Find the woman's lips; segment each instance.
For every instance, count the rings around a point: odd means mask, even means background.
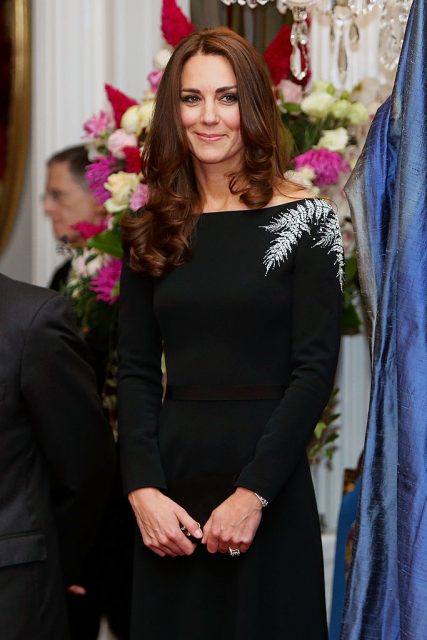
[[[222,134],[207,134],[199,132],[196,133],[196,134],[198,138],[204,141],[209,142],[214,142],[220,140],[224,137]]]

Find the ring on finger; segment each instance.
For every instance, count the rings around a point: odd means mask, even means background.
[[[233,548],[229,546],[228,548],[228,552],[231,558],[232,557],[236,557],[240,556],[241,553],[239,548]]]

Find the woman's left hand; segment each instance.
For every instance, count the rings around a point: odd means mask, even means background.
[[[203,528],[203,534],[202,542],[210,553],[228,553],[229,549],[239,549],[242,554],[248,550],[254,538],[262,517],[262,506],[259,500],[251,490],[238,487],[234,493],[214,510]]]

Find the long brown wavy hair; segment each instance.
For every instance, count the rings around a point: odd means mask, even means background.
[[[251,209],[265,207],[272,198],[275,186],[282,179],[288,164],[290,149],[273,93],[270,79],[262,58],[246,40],[227,28],[208,28],[193,34],[181,41],[172,54],[160,83],[149,133],[144,145],[142,160],[143,173],[149,189],[149,199],[141,216],[125,215],[122,221],[124,246],[129,250],[131,268],[159,277],[169,269],[187,262],[191,256],[191,234],[198,219],[201,205],[201,198],[180,113],[180,85],[183,66],[189,59],[197,54],[222,56],[230,63],[236,77],[240,112],[241,134],[245,149],[241,170],[228,175],[230,192],[238,195],[241,202]]]

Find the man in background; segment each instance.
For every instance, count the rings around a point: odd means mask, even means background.
[[[116,451],[116,472],[101,528],[84,564],[78,591],[67,594],[67,604],[72,640],[97,640],[101,617],[105,615],[111,629],[119,640],[127,640],[129,636],[131,589],[132,583],[132,556],[134,529],[134,519],[129,505],[123,493],[118,462],[118,452]],[[85,242],[72,226],[80,222],[101,223],[105,216],[105,210],[94,198],[87,185],[85,171],[89,161],[86,148],[81,145],[68,148],[52,155],[47,163],[46,191],[44,197],[44,210],[52,220],[53,232],[56,238],[72,248],[83,246]],[[105,338],[92,330],[85,335],[91,363],[95,371],[99,393],[102,395],[107,374],[109,345]],[[67,283],[71,267],[70,258],[54,273],[49,287],[60,292]]]
[[[1,640],[28,640],[32,638],[68,639],[65,588],[79,583],[82,560],[94,538],[109,492],[114,470],[114,446],[111,431],[104,417],[93,372],[86,359],[86,347],[78,335],[71,309],[65,298],[51,291],[15,281],[0,274],[0,609]]]
[[[77,145],[63,150],[52,155],[47,163],[46,189],[43,200],[45,213],[51,218],[53,232],[56,239],[72,247],[82,246],[84,242],[79,234],[73,227],[77,222],[89,222],[93,224],[100,224],[105,216],[105,211],[102,205],[97,202],[90,191],[86,181],[85,170],[89,162],[86,148],[82,145]],[[53,289],[59,291],[67,282],[72,261],[68,260],[56,270],[49,285]]]

